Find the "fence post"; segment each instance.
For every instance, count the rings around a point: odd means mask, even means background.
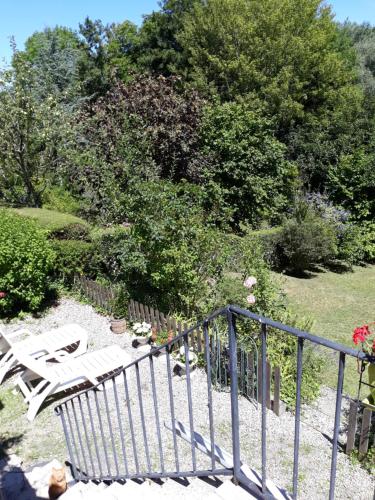
[[[280,400],[281,378],[281,374],[280,367],[275,367],[274,370],[274,390],[273,409],[274,413],[278,416],[280,415]]]
[[[364,455],[367,453],[368,449],[369,441],[370,429],[372,410],[368,408],[365,408],[363,412],[361,431],[359,447],[359,453],[360,455]]]
[[[347,436],[346,453],[349,454],[354,449],[355,443],[355,439],[357,424],[357,417],[358,403],[355,401],[351,401],[350,405],[348,427]]]

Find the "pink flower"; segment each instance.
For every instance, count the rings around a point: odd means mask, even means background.
[[[6,292],[1,291],[0,294],[0,299],[7,297],[6,296]]]
[[[251,289],[257,283],[257,279],[255,277],[251,276],[249,277],[247,277],[243,284],[245,287]]]
[[[252,294],[251,294],[247,296],[246,299],[249,304],[255,304],[256,300],[256,297]]]

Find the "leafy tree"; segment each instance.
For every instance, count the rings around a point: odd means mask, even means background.
[[[375,217],[375,151],[367,152],[364,148],[360,148],[352,153],[344,156],[338,164],[329,171],[329,181],[328,185],[331,198],[337,203],[349,210],[354,218],[361,221],[366,220],[373,221]]]
[[[47,28],[40,32],[36,32],[26,40],[24,52],[18,53],[17,57],[24,57],[30,64],[36,76],[37,84],[34,88],[40,99],[44,99],[48,96],[52,95],[58,100],[64,103],[71,104],[76,103],[80,94],[79,66],[81,59],[84,55],[81,47],[81,43],[76,33],[68,28],[56,26],[55,28]]]
[[[117,77],[123,81],[128,81],[136,69],[136,66],[133,59],[133,51],[138,39],[138,34],[137,27],[129,21],[124,21],[124,22],[107,26],[107,36],[108,40],[106,48],[109,67],[114,68]]]
[[[36,76],[28,62],[15,54],[13,60],[14,68],[2,72],[0,76],[0,195],[5,201],[33,206],[41,206],[41,195],[46,186],[48,177],[54,174],[60,163],[60,146],[64,131],[65,118],[62,110],[52,95],[43,100],[39,100],[36,88],[37,84]]]
[[[213,167],[206,171],[205,181],[209,189],[219,189],[225,203],[233,209],[235,223],[248,221],[254,226],[258,226],[263,220],[271,224],[277,222],[283,212],[292,199],[296,183],[297,171],[295,165],[286,159],[286,147],[275,138],[271,122],[254,111],[248,105],[236,103],[226,103],[221,105],[214,105],[206,108],[201,128],[202,140],[206,153],[214,158]]]
[[[190,11],[197,0],[163,0],[160,4],[161,10],[146,16],[139,33],[139,39],[134,52],[134,57],[138,66],[142,70],[146,70],[167,76],[180,72],[184,73],[186,71],[187,61],[185,53],[181,45],[178,40],[177,36],[184,26],[184,14]]]

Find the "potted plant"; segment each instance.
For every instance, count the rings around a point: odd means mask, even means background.
[[[370,325],[363,325],[363,326],[355,328],[353,335],[353,341],[356,345],[361,344],[362,351],[367,354],[368,362],[368,366],[367,366],[369,385],[370,389],[370,393],[362,402],[364,405],[373,410],[375,410],[375,332],[370,329]],[[371,326],[375,324],[375,323],[372,323]]]
[[[176,363],[173,370],[173,373],[181,376],[186,374],[186,366],[185,349],[183,345],[179,350],[178,354],[176,356]],[[190,371],[194,370],[197,364],[198,360],[198,356],[194,351],[192,347],[188,351],[188,359]]]
[[[133,324],[132,329],[134,333],[132,342],[132,346],[135,348],[139,347],[140,345],[144,345],[149,344],[151,340],[152,330],[151,324],[145,322],[137,322]]]

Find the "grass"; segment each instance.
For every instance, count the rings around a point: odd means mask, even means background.
[[[77,224],[88,227],[88,223],[82,219],[76,216],[70,214],[62,213],[57,211],[40,208],[23,208],[19,209],[12,209],[20,215],[30,217],[36,219],[38,223],[42,228],[52,232],[58,231],[63,229],[70,225]]]
[[[0,389],[0,420],[1,424],[0,433],[0,458],[14,453],[23,458],[24,467],[37,460],[42,461],[48,461],[54,458],[63,460],[65,455],[65,448],[64,439],[58,427],[59,423],[57,418],[53,413],[53,405],[51,405],[42,412],[34,422],[28,422],[25,416],[27,408],[20,393],[16,393],[9,387],[2,386]],[[59,432],[54,432],[57,427]]]
[[[284,287],[291,309],[300,316],[311,317],[314,321],[311,332],[349,346],[353,347],[351,336],[352,332],[355,327],[375,320],[374,300],[375,296],[375,265],[364,267],[355,267],[353,271],[339,274],[329,271],[322,271],[312,274],[307,278],[300,278],[285,276]],[[354,358],[347,359],[344,384],[344,391],[352,396],[357,395],[359,376],[357,372],[357,364]],[[324,375],[324,383],[332,387],[336,387],[337,379],[337,363],[332,363],[332,359],[327,363]]]

